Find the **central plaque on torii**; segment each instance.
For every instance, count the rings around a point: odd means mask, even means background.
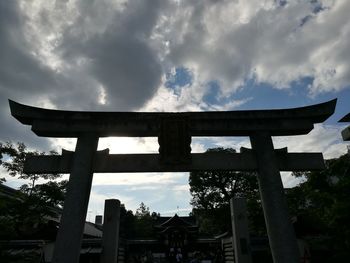
[[[156,113],[144,112],[87,112],[51,110],[33,107],[10,101],[11,114],[22,123],[31,126],[33,132],[39,136],[50,137],[76,137],[77,141],[75,152],[63,151],[62,156],[33,156],[25,162],[25,173],[70,173],[70,177],[60,227],[56,241],[53,262],[78,262],[84,224],[91,187],[93,173],[116,172],[167,172],[207,170],[257,171],[260,192],[273,260],[279,263],[299,262],[299,255],[295,236],[289,217],[280,175],[280,171],[306,170],[324,169],[322,153],[290,153],[286,150],[274,150],[271,136],[282,136],[306,134],[312,130],[315,123],[322,123],[335,111],[336,99],[322,104],[290,109],[211,112]],[[98,137],[114,137],[158,137],[159,147],[159,154],[109,154],[108,150],[97,152]],[[191,154],[191,136],[249,136],[253,150],[246,150],[239,153],[201,153]]]

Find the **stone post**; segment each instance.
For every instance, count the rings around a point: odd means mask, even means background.
[[[300,258],[295,234],[288,211],[288,209],[284,193],[284,190],[279,170],[276,160],[274,150],[272,139],[268,132],[258,132],[250,136],[252,147],[255,152],[258,165],[258,180],[261,199],[264,213],[272,256],[275,263],[295,263],[300,262]]]
[[[61,217],[59,230],[57,235],[52,263],[78,263],[79,259],[83,234],[87,211],[91,188],[93,174],[92,169],[94,155],[97,149],[98,143],[98,137],[93,134],[86,133],[78,137],[75,151],[73,159],[67,192],[64,204],[63,212]]]
[[[102,242],[102,246],[101,263],[117,263],[118,259],[119,239],[120,214],[120,201],[116,199],[109,199],[105,201],[104,216],[103,231]]]
[[[103,219],[102,215],[96,215],[95,218],[95,224],[101,226],[103,225]]]
[[[246,208],[246,202],[244,198],[233,198],[230,200],[231,220],[232,220],[233,242],[235,261],[237,263],[252,263],[251,253],[249,232],[248,225],[247,213]]]

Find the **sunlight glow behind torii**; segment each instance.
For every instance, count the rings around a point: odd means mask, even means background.
[[[156,137],[139,137],[135,138],[131,137],[108,137],[106,138],[100,138],[99,141],[98,150],[102,150],[108,148],[111,154],[117,154],[138,153],[158,153],[158,143]]]

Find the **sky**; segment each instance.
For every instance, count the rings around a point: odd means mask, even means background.
[[[215,111],[292,108],[315,104],[338,98],[336,112],[325,123],[316,125],[308,135],[273,138],[275,148],[288,147],[289,151],[323,152],[325,158],[335,158],[347,152],[347,144],[341,140],[341,130],[347,126],[338,122],[350,109],[350,2],[346,0],[299,0],[292,1],[252,0],[248,1],[208,0],[57,0],[2,0],[0,4],[0,141],[24,142],[30,149],[45,150],[74,150],[76,140],[38,137],[28,127],[21,124],[10,115],[8,99],[32,106],[63,110],[175,112],[192,111]],[[104,199],[117,198],[134,212],[142,201],[152,210],[166,216],[175,214],[186,215],[191,211],[188,173],[143,173],[139,174],[95,174],[90,199],[87,220],[93,220],[95,215],[103,213]],[[99,149],[109,148],[111,153],[156,153],[159,147],[156,138],[104,138],[99,140]],[[210,138],[192,138],[192,152],[202,152],[211,147],[230,147],[238,149],[242,146],[250,147],[249,139],[241,137],[214,137]],[[289,173],[281,173],[285,187],[292,187],[299,182]],[[7,185],[17,187],[24,182],[7,176]],[[6,172],[1,169],[1,174],[6,176]]]

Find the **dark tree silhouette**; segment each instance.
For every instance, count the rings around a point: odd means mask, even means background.
[[[250,172],[224,171],[198,171],[190,173],[189,182],[192,198],[191,203],[193,207],[193,214],[196,215],[200,222],[200,231],[209,234],[218,234],[226,231],[231,228],[229,202],[232,197],[243,197],[247,199],[250,220],[252,224],[251,227],[254,231],[260,231],[264,229],[262,214],[260,203],[256,173]],[[207,152],[216,152],[235,153],[234,149],[215,148],[213,149],[208,149]]]
[[[35,232],[35,228],[48,219],[48,216],[56,216],[58,211],[54,209],[63,205],[67,182],[66,180],[56,181],[62,176],[59,174],[27,174],[23,172],[23,168],[25,160],[28,156],[45,154],[44,152],[32,151],[28,150],[24,143],[20,143],[14,144],[10,142],[0,143],[0,164],[8,171],[11,176],[28,181],[20,187],[17,198],[11,198],[1,199],[0,204],[0,215],[2,227],[10,231],[1,232],[17,238],[20,237],[30,236]],[[55,155],[57,152],[51,151],[50,154]]]
[[[326,169],[321,171],[305,172],[294,173],[295,176],[301,178],[302,183],[288,191],[287,196],[290,210],[304,220],[302,228],[296,230],[298,235],[308,235],[310,231],[314,234],[318,234],[324,237],[322,246],[329,248],[333,255],[329,262],[346,262],[350,255],[350,229],[349,225],[350,219],[350,156],[347,154],[334,159],[326,160]]]

